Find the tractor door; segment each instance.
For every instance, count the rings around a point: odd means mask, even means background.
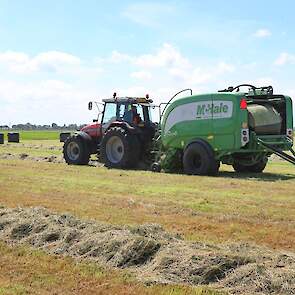
[[[107,130],[111,123],[115,122],[117,119],[117,103],[113,103],[107,102],[109,103],[105,103],[104,111],[103,113],[101,125],[102,130],[102,134],[104,134],[106,130]]]

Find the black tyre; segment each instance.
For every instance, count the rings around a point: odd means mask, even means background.
[[[265,168],[267,164],[268,160],[267,158],[264,158],[262,159],[257,163],[249,167],[250,168],[250,172],[258,173],[262,173]]]
[[[101,154],[102,160],[106,167],[113,168],[117,168],[124,169],[133,168],[138,165],[141,149],[137,136],[131,134],[123,128],[119,127],[111,127],[104,136],[101,145]]]
[[[264,158],[260,159],[259,162],[256,163],[252,165],[244,165],[237,162],[236,161],[233,165],[233,167],[236,172],[243,173],[262,173],[265,168],[267,164],[268,160],[265,156]]]
[[[219,162],[215,160],[213,151],[209,144],[201,140],[198,140],[188,145],[184,152],[183,159],[183,167],[184,173],[191,175],[217,175],[219,167]]]
[[[151,167],[151,171],[156,172],[161,172],[161,165],[159,163],[155,162],[153,163],[152,163]]]
[[[239,173],[245,173],[249,172],[248,167],[239,163],[240,162],[234,162],[234,164],[232,165],[235,171]]]
[[[63,152],[64,158],[67,164],[72,165],[87,165],[89,161],[90,155],[89,150],[85,141],[80,137],[74,136],[72,136],[67,138],[64,144],[63,148]]]

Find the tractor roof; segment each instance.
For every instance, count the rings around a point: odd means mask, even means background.
[[[145,104],[149,104],[153,102],[153,100],[148,98],[142,97],[114,97],[116,98],[103,99],[103,102],[110,103],[130,103]]]

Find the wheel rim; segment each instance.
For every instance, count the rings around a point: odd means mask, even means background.
[[[75,142],[70,142],[67,147],[67,154],[70,160],[75,161],[79,158],[80,153],[80,149],[79,145]]]
[[[122,141],[120,137],[116,136],[112,136],[107,142],[106,147],[106,154],[109,161],[113,163],[118,163],[122,160],[124,153],[124,146]]]

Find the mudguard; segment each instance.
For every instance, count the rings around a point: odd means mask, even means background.
[[[125,122],[116,121],[109,125],[108,129],[114,127],[120,127],[124,129],[129,131],[132,134],[136,134],[141,133],[141,132],[140,128],[136,128],[130,125],[129,123]]]
[[[78,131],[76,132],[75,132],[74,136],[81,138],[81,139],[87,148],[90,154],[94,154],[97,153],[97,142],[94,141],[90,135],[83,131]]]

